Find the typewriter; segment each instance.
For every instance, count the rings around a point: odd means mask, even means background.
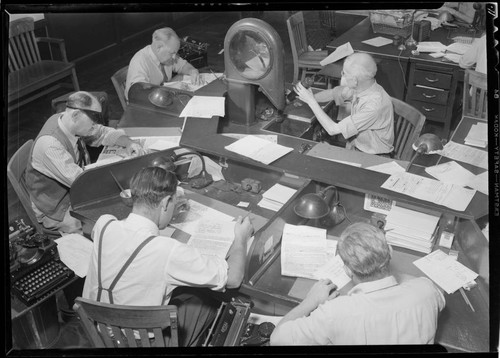
[[[25,224],[23,220],[17,220],[15,224],[10,226],[9,240],[10,262],[11,293],[15,295],[20,301],[29,306],[34,304],[51,294],[74,277],[74,272],[60,261],[57,249],[57,244],[50,238],[35,231],[33,227]]]
[[[253,324],[248,322],[249,317],[252,304],[251,302],[238,302],[234,300],[230,302],[223,302],[218,310],[217,315],[209,331],[206,339],[204,343],[204,347],[225,346],[264,346],[269,344],[269,339],[275,327],[271,322],[264,322],[260,324]]]

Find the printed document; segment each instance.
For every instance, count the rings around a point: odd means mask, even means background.
[[[257,204],[260,206],[266,208],[270,210],[277,211],[295,194],[296,190],[286,186],[277,183],[263,193],[262,200]]]
[[[390,176],[382,185],[382,188],[390,190],[423,200],[433,202],[439,205],[442,205],[458,211],[464,211],[467,207],[475,194],[475,190],[466,189],[454,184],[444,183],[417,175],[409,173],[398,173]]]
[[[180,81],[164,82],[163,86],[168,88],[177,89],[185,91],[193,92],[201,88],[210,83],[218,78],[222,78],[224,73],[200,73],[201,84],[197,85],[191,84],[191,75],[183,75],[182,80]]]
[[[453,257],[446,254],[442,250],[437,250],[424,257],[413,262],[420,270],[450,295],[460,288],[473,281],[478,277],[478,274],[474,272],[462,264],[457,261]]]
[[[450,161],[433,166],[425,168],[426,172],[442,182],[455,184],[461,186],[467,186],[470,181],[475,177],[475,175],[454,161]]]
[[[340,46],[333,52],[321,61],[320,62],[321,66],[325,66],[331,63],[335,62],[348,56],[355,52],[354,51],[349,41],[346,43]]]
[[[473,125],[472,125],[467,136],[464,140],[465,144],[483,148],[487,146],[488,142],[487,133],[487,123],[478,123]]]
[[[467,184],[467,186],[471,188],[479,191],[486,195],[488,195],[488,171],[486,171],[482,173],[473,177]]]
[[[207,118],[211,118],[214,116],[224,117],[225,113],[225,97],[205,96],[193,96],[186,105],[178,117],[190,117]]]
[[[225,147],[225,149],[255,160],[265,164],[269,164],[280,158],[294,149],[292,148],[273,143],[253,135],[249,135]]]
[[[317,279],[330,279],[337,287],[339,290],[352,280],[350,278],[345,272],[344,267],[344,263],[340,256],[337,255],[332,258],[328,260],[325,264],[315,271],[314,276]]]
[[[282,275],[286,276],[310,278],[315,279],[314,273],[326,263],[327,256],[326,251],[326,230],[318,228],[302,225],[297,225],[285,224],[283,231],[281,247],[281,271]]]
[[[394,161],[389,162],[365,168],[370,170],[388,174],[391,175],[396,173],[400,173],[405,172],[405,169],[395,161]]]
[[[234,240],[234,232],[235,222],[233,221],[215,220],[212,219],[208,220],[201,220],[198,222],[194,232],[188,242],[188,245],[196,248],[200,251],[202,255],[208,255],[217,256],[223,259],[225,259]]]
[[[380,47],[388,44],[392,44],[394,40],[383,37],[380,36],[378,37],[367,40],[361,42],[375,47]]]
[[[450,141],[444,147],[440,154],[448,158],[466,163],[486,169],[488,169],[488,152],[480,149],[474,148],[469,147],[469,146]]]
[[[253,136],[267,140],[273,143],[277,143],[278,141],[277,135],[259,135],[253,134]],[[224,133],[221,135],[236,139],[241,139],[247,136],[248,136],[248,134],[232,133]]]

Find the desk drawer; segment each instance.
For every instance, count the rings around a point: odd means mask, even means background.
[[[422,85],[431,87],[435,87],[443,89],[450,89],[451,86],[452,76],[451,74],[446,74],[437,72],[420,70],[415,70],[414,81],[414,85]]]
[[[447,106],[420,101],[410,100],[409,103],[421,112],[427,119],[444,123],[445,122],[445,118],[447,111]]]
[[[410,91],[409,95],[409,99],[421,101],[429,103],[446,105],[448,100],[449,94],[449,90],[440,90],[428,87],[411,86],[409,91]]]

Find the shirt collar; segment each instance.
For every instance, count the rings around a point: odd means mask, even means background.
[[[348,295],[361,294],[371,293],[372,292],[385,289],[399,284],[393,275],[377,280],[373,281],[363,282],[353,287],[348,293]]]
[[[129,224],[135,228],[142,228],[146,230],[151,232],[151,234],[155,235],[159,235],[159,229],[157,225],[152,221],[144,216],[133,213],[130,213],[128,217],[125,220],[126,223]]]
[[[160,66],[160,62],[157,57],[154,53],[151,45],[148,45],[147,48],[148,55],[150,56],[154,64],[157,64],[155,65]]]
[[[61,130],[67,137],[70,142],[73,146],[75,145],[78,139],[79,138],[72,134],[70,132],[65,126],[62,120],[63,114],[61,114],[58,119],[58,124]]]
[[[364,90],[360,92],[356,92],[355,94],[357,98],[367,96],[376,91],[376,87],[377,83],[375,80],[372,85]]]

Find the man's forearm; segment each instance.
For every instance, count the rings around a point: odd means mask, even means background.
[[[288,321],[292,321],[299,318],[307,316],[313,311],[317,308],[317,305],[312,302],[308,300],[303,300],[300,304],[287,313],[279,322],[278,327],[282,324]]]
[[[236,288],[240,286],[244,276],[244,272],[246,261],[246,257],[247,245],[246,240],[239,239],[235,239],[231,247],[229,252],[229,256],[227,260],[228,266],[228,278],[226,286],[228,288]]]
[[[310,107],[313,111],[317,119],[322,126],[328,133],[330,135],[335,135],[341,133],[340,129],[337,123],[336,123],[328,116],[317,102],[310,104]]]
[[[181,69],[180,73],[182,74],[189,75],[191,71],[196,70],[196,68],[189,63],[187,62]]]

